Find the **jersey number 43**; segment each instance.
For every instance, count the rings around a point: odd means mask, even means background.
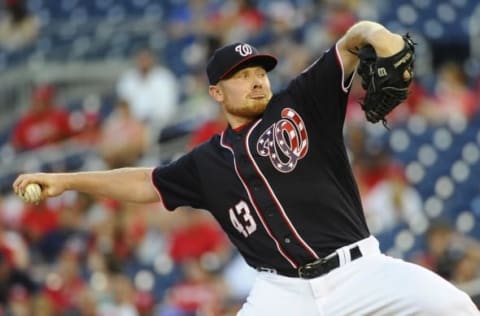
[[[247,237],[256,231],[257,227],[256,223],[252,215],[249,207],[247,203],[243,200],[239,202],[233,207],[229,209],[229,216],[231,221],[233,225],[243,236]]]

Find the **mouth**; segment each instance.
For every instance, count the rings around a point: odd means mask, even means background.
[[[250,94],[250,98],[257,100],[263,99],[265,98],[265,94],[252,94],[251,96]]]

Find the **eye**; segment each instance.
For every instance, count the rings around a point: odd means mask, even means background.
[[[266,72],[262,70],[263,71],[259,71],[256,73],[257,77],[262,78],[266,76]]]
[[[244,71],[240,71],[242,72],[238,72],[234,77],[234,78],[241,79],[247,79],[248,77],[248,72]]]

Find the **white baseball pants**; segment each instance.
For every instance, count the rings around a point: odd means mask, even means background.
[[[238,316],[359,316],[365,315],[386,316],[428,315],[437,316],[461,316],[480,315],[480,313],[467,295],[436,274],[420,266],[380,254],[378,240],[372,236],[353,244],[339,249],[340,267],[325,275],[312,279],[291,278],[268,272],[259,272],[253,287]],[[362,257],[350,262],[348,249],[358,244],[361,250]]]

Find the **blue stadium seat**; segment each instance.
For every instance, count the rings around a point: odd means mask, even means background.
[[[434,193],[434,181],[430,178],[426,176],[422,181],[414,185],[414,187],[417,191],[423,200],[425,200]]]
[[[17,177],[17,173],[15,172],[11,172],[13,173],[10,173],[1,177],[0,178],[0,195],[6,195],[11,192],[12,192],[12,184],[16,178]]]
[[[155,272],[154,268],[150,265],[140,263],[139,261],[132,257],[123,267],[123,272],[133,280],[141,272],[148,272],[153,278],[153,287],[151,291],[157,301],[159,301],[164,297],[166,290],[175,284],[183,278],[183,273],[180,265],[173,265],[173,269],[167,274],[163,274],[161,275]]]
[[[395,243],[395,239],[398,233],[405,229],[408,229],[407,225],[403,223],[402,223],[393,228],[393,229],[386,231],[380,233],[375,236],[379,241],[380,243],[380,247],[383,252],[386,252],[393,247],[394,247]]]
[[[449,2],[445,1],[427,1],[401,0],[395,2],[395,5],[385,6],[386,10],[381,15],[380,22],[389,25],[397,25],[397,32],[400,28],[425,34],[429,38],[433,40],[441,40],[451,42],[463,42],[468,40],[469,36],[468,30],[466,22],[470,16],[476,1],[453,1]]]
[[[10,122],[12,123],[8,124],[1,129],[0,132],[0,148],[9,142],[10,140],[11,135],[15,122]]]

